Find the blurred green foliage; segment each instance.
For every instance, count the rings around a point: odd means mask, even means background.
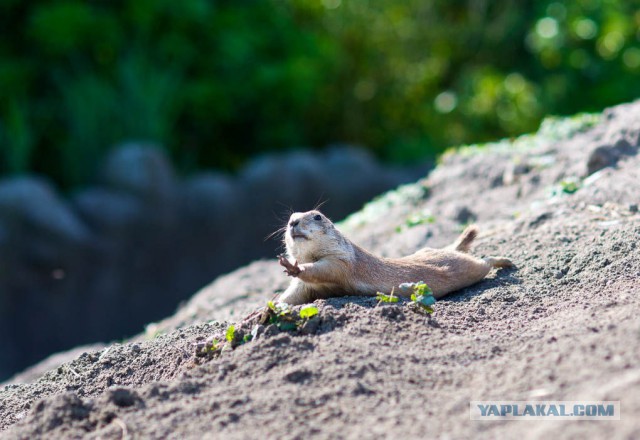
[[[153,140],[166,147],[183,172],[203,167],[237,168],[250,154],[304,145],[318,147],[331,142],[357,143],[373,149],[382,159],[409,161],[441,152],[450,145],[494,139],[534,130],[544,115],[592,111],[640,96],[640,2],[619,0],[534,1],[442,0],[184,0],[88,1],[0,0],[0,174],[33,171],[46,173],[67,188],[88,181],[105,151],[116,142],[132,139]]]

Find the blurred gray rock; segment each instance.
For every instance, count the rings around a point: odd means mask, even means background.
[[[177,188],[175,175],[173,168],[161,147],[153,144],[132,142],[123,144],[114,149],[107,157],[101,175],[103,183],[112,189],[134,194],[144,198],[156,198],[164,200],[175,196]]]
[[[466,224],[475,221],[477,218],[477,214],[470,209],[466,206],[462,205],[455,205],[451,213],[451,218],[460,224]]]
[[[308,200],[319,192],[318,189],[326,180],[324,167],[317,154],[307,151],[296,151],[288,154],[268,155],[261,156],[251,161],[241,173],[239,178],[241,185],[248,197],[252,206],[263,206],[272,205],[274,201],[290,206],[299,202],[301,198]]]
[[[640,112],[638,112],[638,102],[631,103],[620,105],[607,109],[603,113],[603,118],[609,122],[601,125],[598,133],[596,134],[599,145],[589,153],[586,168],[586,175],[590,175],[604,168],[615,166],[619,160],[625,156],[637,155],[640,144]]]
[[[64,240],[79,242],[87,240],[90,234],[88,230],[83,223],[79,221],[68,205],[56,192],[53,187],[46,179],[32,176],[27,176],[0,181],[0,219],[11,236],[27,229],[36,230],[40,233]]]
[[[199,174],[186,180],[182,185],[181,192],[181,198],[183,202],[186,213],[193,218],[202,220],[209,222],[214,219],[227,219],[233,216],[240,210],[240,206],[244,205],[243,198],[244,195],[235,181],[230,176],[220,173],[208,172]]]
[[[86,224],[98,231],[108,231],[121,230],[135,224],[137,219],[140,219],[144,214],[142,203],[133,196],[123,193],[99,187],[92,187],[76,193],[73,197],[73,204],[79,215]]]
[[[103,184],[112,191],[135,196],[143,203],[141,206],[145,227],[153,230],[166,232],[177,227],[179,212],[179,185],[172,166],[162,148],[153,144],[132,142],[123,144],[117,147],[106,157],[104,166],[101,175]]]
[[[587,175],[590,175],[604,168],[615,166],[620,159],[625,156],[629,156],[637,154],[638,148],[638,144],[633,145],[626,139],[620,139],[613,145],[605,145],[595,148],[589,155],[587,163]]]

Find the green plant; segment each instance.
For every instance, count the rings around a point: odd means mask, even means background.
[[[292,314],[288,304],[284,303],[275,303],[272,301],[268,301],[267,306],[269,313],[268,322],[277,326],[281,331],[289,331],[296,330],[298,326],[296,318]]]
[[[195,346],[195,355],[198,357],[205,357],[210,358],[219,355],[225,345],[216,337],[211,337],[207,341],[194,344]]]
[[[433,309],[432,306],[436,303],[436,299],[434,298],[433,293],[426,284],[420,283],[415,287],[414,291],[411,295],[411,301],[417,305],[423,310],[428,313],[433,313]]]
[[[581,187],[581,183],[580,179],[574,177],[570,177],[570,178],[565,179],[560,182],[560,187],[562,191],[563,192],[567,194],[572,194],[576,192]]]
[[[301,308],[299,314],[300,318],[304,319],[308,319],[318,314],[319,312],[318,308],[316,306],[312,305],[306,305]]]
[[[235,338],[235,327],[234,325],[230,325],[227,329],[227,330],[225,334],[225,339],[226,339],[228,343],[232,344]]]
[[[227,329],[225,333],[225,337],[227,346],[234,348],[239,345],[241,345],[251,341],[253,336],[241,330],[240,331],[236,330],[235,325],[230,325]],[[213,339],[216,343],[212,349],[214,351],[221,347],[217,344],[217,340]]]
[[[268,301],[267,304],[268,309],[272,311],[275,315],[280,316],[285,316],[291,313],[290,309],[288,304],[286,303],[281,302],[275,303],[272,301]]]
[[[215,338],[210,341],[210,344],[209,344],[205,346],[205,350],[209,351],[210,352],[215,352],[221,349],[220,342],[218,339]]]
[[[405,229],[409,229],[419,225],[426,224],[430,224],[435,223],[436,219],[432,214],[427,211],[422,211],[408,217],[403,224],[396,227],[395,232],[401,232]]]
[[[581,179],[575,176],[571,176],[562,180],[555,185],[551,186],[548,190],[549,197],[553,198],[565,195],[570,195],[575,193],[581,188],[583,184]]]
[[[402,292],[410,293],[411,304],[416,305],[420,309],[430,314],[434,312],[432,307],[436,302],[433,293],[426,283],[421,281],[417,283],[404,283],[399,286]]]
[[[392,289],[391,293],[387,295],[387,294],[381,292],[377,292],[376,295],[376,300],[378,300],[378,304],[383,302],[386,303],[397,303],[400,299],[396,296],[394,296],[394,290]]]

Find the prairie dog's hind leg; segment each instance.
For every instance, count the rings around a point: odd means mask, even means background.
[[[487,257],[483,259],[483,260],[492,267],[495,268],[507,268],[512,267],[514,266],[513,262],[509,259],[504,257]]]

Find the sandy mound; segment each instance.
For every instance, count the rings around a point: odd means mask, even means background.
[[[426,245],[437,247],[450,243],[466,223],[476,221],[482,230],[473,253],[480,255],[506,255],[519,267],[492,274],[487,280],[435,303],[435,313],[428,318],[405,303],[377,306],[374,299],[344,298],[317,302],[320,313],[297,331],[281,331],[271,324],[254,340],[215,356],[195,357],[195,346],[228,326],[211,320],[236,322],[288,283],[274,260],[254,263],[215,281],[170,318],[150,326],[137,340],[80,355],[29,384],[11,384],[0,393],[0,435],[9,438],[258,438],[338,438],[511,437],[532,438],[544,437],[640,438],[640,325],[638,319],[640,267],[638,196],[640,192],[640,102],[610,109],[604,115],[547,121],[537,135],[480,147],[467,147],[444,157],[441,165],[424,180],[381,196],[339,226],[355,241],[384,256],[400,256]],[[621,422],[470,422],[469,400],[621,400]]]

